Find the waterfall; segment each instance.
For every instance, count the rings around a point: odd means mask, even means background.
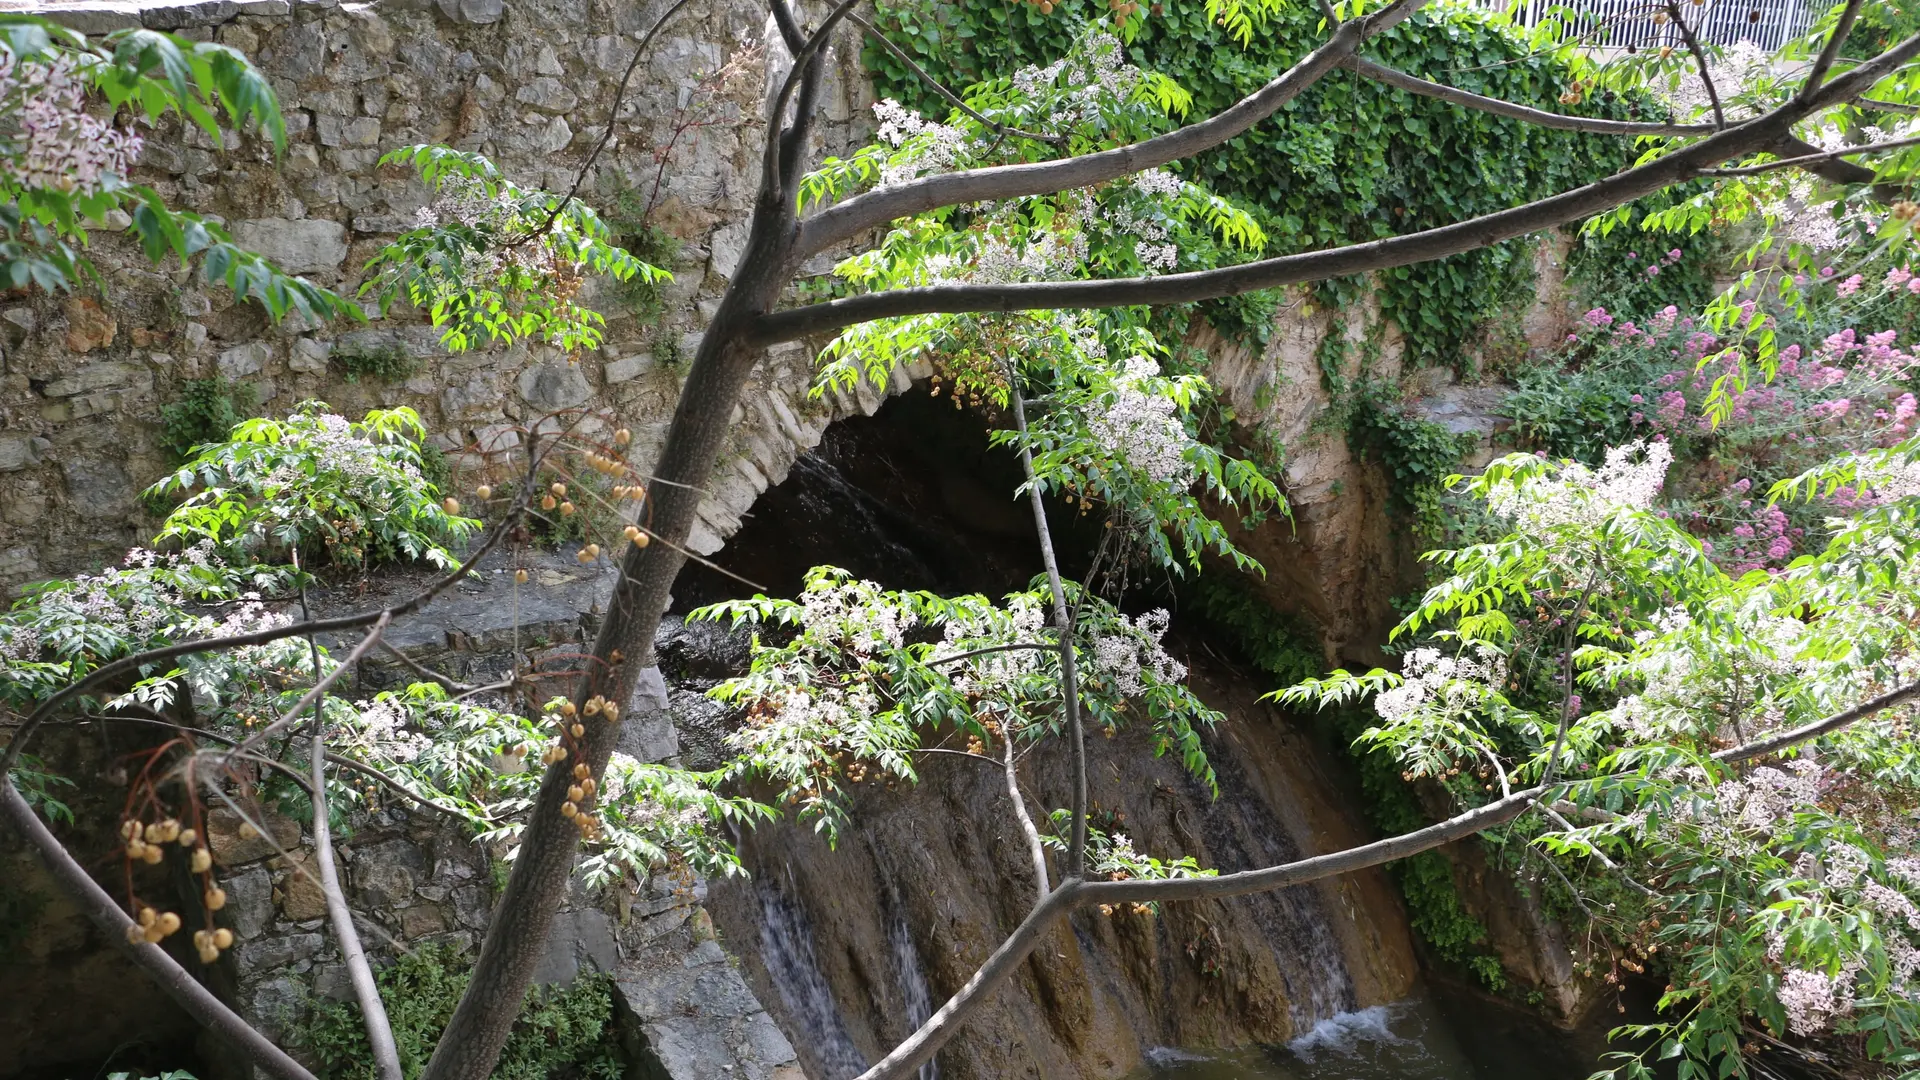
[[[897,895],[889,884],[888,939],[895,978],[902,995],[910,1030],[916,1030],[933,1014],[932,997],[909,926],[901,914]],[[937,1057],[920,1066],[917,1080],[939,1080],[940,1074]]]
[[[760,944],[763,962],[783,1003],[797,1043],[802,1041],[824,1073],[815,1080],[847,1080],[866,1070],[869,1062],[854,1044],[814,952],[812,926],[803,908],[777,887],[763,878],[756,888],[761,911]]]

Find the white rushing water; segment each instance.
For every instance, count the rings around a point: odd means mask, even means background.
[[[1345,1012],[1321,1020],[1284,1047],[1213,1054],[1158,1048],[1146,1054],[1148,1065],[1133,1080],[1511,1080],[1512,1072],[1479,1068],[1465,1055],[1447,1025],[1430,1003],[1418,999]]]
[[[825,1073],[814,1080],[847,1080],[866,1070],[868,1062],[853,1042],[814,952],[812,928],[803,908],[765,878],[755,888],[761,907],[760,945],[763,962],[784,1006],[789,1023],[800,1030],[789,1031],[795,1043],[805,1045]]]

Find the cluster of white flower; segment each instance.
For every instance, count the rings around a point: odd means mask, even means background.
[[[1832,1018],[1845,1012],[1851,1006],[1850,978],[1844,975],[1838,979],[1823,972],[1793,968],[1786,971],[1776,995],[1788,1018],[1788,1024],[1793,1033],[1802,1037],[1816,1034],[1825,1028]]]
[[[1857,486],[1883,501],[1892,502],[1920,495],[1920,459],[1907,459],[1895,453],[1861,457],[1857,475]]]
[[[312,468],[320,474],[330,473],[349,483],[364,483],[386,479],[395,468],[411,477],[419,473],[411,464],[389,455],[360,428],[342,416],[333,413],[292,417],[287,423],[297,431],[297,443],[310,455]],[[267,484],[277,487],[297,487],[310,483],[313,475],[302,463],[288,461],[280,464],[264,478]]]
[[[0,174],[22,186],[86,195],[98,192],[109,177],[123,177],[130,171],[143,145],[138,133],[119,130],[85,112],[86,78],[73,57],[62,55],[50,61],[21,61],[12,51],[0,46],[0,102],[7,103],[14,118],[14,131],[0,137]]]
[[[412,762],[432,747],[432,741],[427,736],[411,727],[412,716],[405,706],[390,698],[358,702],[354,707],[358,717],[355,729],[347,733],[351,745],[366,752],[375,760],[388,760],[401,763]]]
[[[906,153],[897,154],[881,168],[878,184],[882,187],[902,183],[925,173],[950,170],[966,156],[968,138],[965,133],[952,126],[928,120],[889,97],[871,106],[878,124],[877,138]]]
[[[1115,633],[1096,636],[1093,641],[1093,665],[1097,674],[1108,681],[1123,695],[1136,696],[1146,692],[1151,684],[1172,684],[1183,680],[1188,670],[1164,651],[1162,640],[1170,620],[1169,612],[1157,608],[1134,619],[1124,615],[1115,615]]]
[[[844,646],[852,652],[867,654],[901,647],[906,630],[916,622],[913,614],[889,600],[877,584],[866,581],[850,581],[825,589],[809,589],[799,598],[802,625],[807,632]]]
[[[1408,651],[1402,662],[1402,683],[1375,696],[1374,708],[1381,719],[1391,726],[1416,721],[1421,714],[1436,710],[1451,716],[1477,709],[1489,691],[1499,686],[1507,676],[1507,657],[1497,649],[1484,643],[1475,643],[1455,656],[1448,656],[1429,646]]]
[[[988,646],[1046,641],[1046,612],[1039,598],[1032,594],[1017,594],[1009,599],[1008,606],[955,615],[944,624],[944,639],[934,650],[929,662],[939,664],[943,659]],[[971,656],[950,670],[949,678],[957,691],[983,700],[1003,696],[1006,690],[1039,670],[1043,656],[1037,649],[1013,649]]]
[[[531,242],[518,242],[528,230],[545,219],[529,220],[509,188],[497,186],[490,192],[488,182],[476,177],[449,176],[442,180],[435,203],[416,211],[416,228],[432,228],[454,224],[472,229],[488,241],[482,251],[462,248],[457,285],[470,289],[495,289],[501,279],[517,273],[542,278],[578,270],[580,264],[561,259],[550,242],[551,234]]]
[[[1555,476],[1532,476],[1517,482],[1510,480],[1492,486],[1487,497],[1490,512],[1511,519],[1521,529],[1531,532],[1571,524],[1595,526],[1621,509],[1646,509],[1658,496],[1673,458],[1671,446],[1663,441],[1637,441],[1609,449],[1603,466],[1596,471],[1574,461],[1561,465]]]
[[[1185,456],[1193,443],[1177,413],[1177,403],[1167,396],[1155,393],[1151,382],[1159,376],[1158,366],[1148,357],[1136,355],[1127,359],[1121,376],[1115,380],[1116,390],[1107,409],[1093,411],[1085,418],[1091,435],[1102,448],[1157,483],[1183,487],[1192,480],[1194,466]]]
[[[1143,72],[1125,61],[1123,47],[1116,36],[1098,31],[1087,38],[1081,50],[1044,67],[1027,67],[1015,73],[1010,81],[1023,97],[1043,102],[1049,110],[1049,119],[1057,126],[1069,128],[1102,121],[1105,109],[1128,99],[1139,86]]]

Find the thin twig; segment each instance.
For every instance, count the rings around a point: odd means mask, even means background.
[[[337,667],[300,698],[298,702],[272,723],[252,734],[236,748],[237,752],[253,751],[258,743],[285,728],[310,706],[315,704],[340,677],[377,644],[391,620],[391,615],[383,611],[366,635]],[[313,625],[312,620],[305,620],[307,625]]]
[[[583,163],[566,195],[551,210],[546,220],[537,228],[510,243],[508,247],[519,246],[547,233],[574,200],[598,158],[612,139],[630,82],[653,39],[671,18],[688,4],[691,0],[677,0],[641,38],[617,88],[603,132]]]
[[[1014,643],[980,648],[936,658],[927,662],[931,665],[944,664],[980,655],[1020,650],[1057,650],[1057,643]]]

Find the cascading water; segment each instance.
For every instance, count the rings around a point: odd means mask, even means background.
[[[832,992],[815,956],[811,924],[803,908],[773,883],[763,878],[755,887],[762,915],[759,936],[762,961],[784,1005],[795,1042],[803,1042],[825,1073],[813,1080],[847,1080],[866,1070],[868,1061],[854,1044]]]
[[[932,996],[910,928],[900,912],[901,906],[897,895],[889,882],[888,941],[895,979],[901,993],[908,1021],[915,1030],[933,1014]],[[918,1080],[939,1080],[940,1073],[937,1058],[922,1065],[918,1071]]]

